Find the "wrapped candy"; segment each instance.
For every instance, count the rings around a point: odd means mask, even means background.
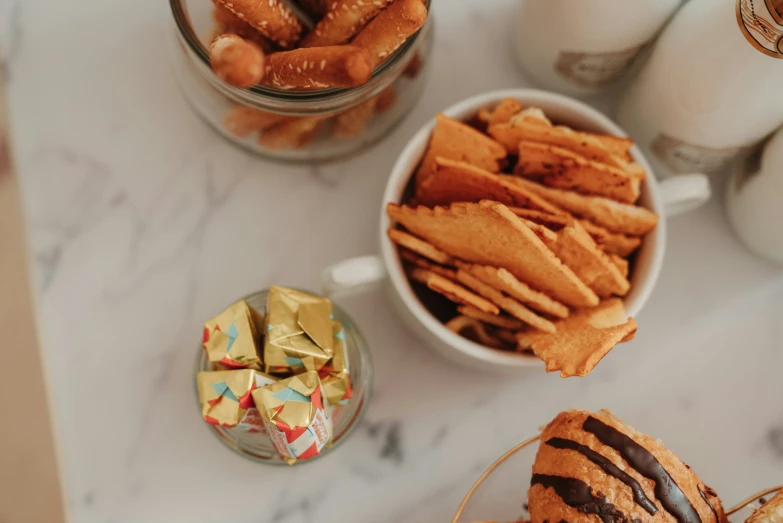
[[[318,371],[326,397],[330,405],[335,406],[342,406],[347,405],[352,395],[349,366],[349,362],[347,353],[346,336],[344,329],[340,322],[336,321],[333,322],[334,344],[333,351],[334,355],[328,364],[323,367]]]
[[[329,406],[325,399],[318,373],[313,370],[271,384],[253,391],[252,395],[265,422],[268,433],[279,455],[291,465],[298,460],[310,459],[318,455],[331,442],[333,429]]]
[[[235,370],[198,372],[197,382],[202,414],[204,420],[211,424],[229,428],[238,427],[249,432],[264,432],[263,420],[256,406],[251,393],[255,389],[275,383],[276,379],[265,374],[252,369],[239,369]]]
[[[266,334],[263,352],[263,356],[266,372],[275,373],[297,373],[306,370],[319,370],[333,357],[332,303],[329,299],[288,288],[274,286],[269,289],[266,316]]]
[[[209,362],[219,363],[225,366],[235,368],[260,368],[260,361],[258,349],[258,334],[256,329],[257,319],[255,314],[245,300],[240,300],[232,305],[216,317],[205,323],[203,333],[203,346],[208,355]]]

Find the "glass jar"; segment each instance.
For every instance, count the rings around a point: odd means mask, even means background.
[[[419,32],[412,36],[375,70],[367,84],[354,88],[333,88],[303,91],[287,91],[264,86],[256,86],[245,89],[234,87],[220,80],[211,70],[208,48],[215,31],[211,0],[169,0],[176,25],[176,37],[172,51],[173,69],[184,95],[197,113],[222,135],[234,143],[260,155],[280,160],[297,161],[327,160],[355,153],[381,139],[410,111],[422,93],[426,79],[433,37],[431,15]],[[335,124],[339,116],[376,97],[374,113],[365,126],[343,133]],[[282,126],[264,131],[256,131],[245,122],[265,113],[285,116],[285,123],[292,132],[283,135]],[[431,0],[425,0],[428,9]]]
[[[295,465],[311,462],[321,458],[343,443],[360,423],[369,404],[373,385],[373,373],[372,362],[368,344],[349,315],[333,303],[333,317],[344,327],[352,395],[347,405],[331,406],[333,429],[332,445],[313,458],[296,461]],[[277,452],[269,435],[264,432],[250,432],[238,427],[228,428],[205,423],[205,426],[214,433],[223,444],[244,458],[271,465],[288,465]],[[265,315],[268,290],[264,290],[252,294],[244,298],[248,305],[261,315]],[[199,345],[195,372],[215,370],[209,361],[206,352]],[[201,410],[196,380],[194,379],[197,409]]]

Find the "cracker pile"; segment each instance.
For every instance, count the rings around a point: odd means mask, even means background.
[[[622,298],[629,293],[632,258],[646,234],[656,226],[658,216],[637,204],[645,172],[628,154],[633,142],[627,138],[588,133],[552,124],[540,109],[522,106],[509,98],[496,107],[480,111],[468,125],[439,114],[427,151],[415,175],[413,198],[404,205],[388,204],[387,214],[399,226],[388,231],[390,239],[396,243],[410,280],[457,303],[456,315],[445,323],[448,328],[488,347],[534,353],[546,363],[547,372],[560,371],[561,377],[586,376],[617,343],[633,339],[637,323],[625,314]]]
[[[210,48],[210,58],[214,74],[229,84],[244,88],[256,85],[287,91],[305,91],[329,88],[355,88],[367,83],[374,69],[380,65],[425,24],[428,13],[423,0],[301,0],[287,3],[280,0],[213,0],[216,35]],[[391,86],[379,94],[336,116],[294,117],[266,112],[243,106],[235,106],[226,114],[224,126],[230,133],[242,137],[260,132],[259,142],[262,147],[274,149],[299,148],[305,146],[327,123],[331,123],[331,134],[339,138],[353,138],[361,135],[374,114],[388,110],[396,101],[395,87]],[[421,56],[416,54],[403,74],[412,77],[417,75],[421,67]]]

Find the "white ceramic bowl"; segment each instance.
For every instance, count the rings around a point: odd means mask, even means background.
[[[386,203],[400,203],[404,191],[425,151],[435,123],[434,118],[417,132],[402,151],[390,174],[384,194],[380,217],[379,237],[381,246],[381,258],[366,257],[349,260],[327,270],[325,277],[325,290],[337,291],[362,285],[385,274],[388,278],[391,297],[404,321],[435,351],[452,361],[472,368],[504,373],[514,373],[528,367],[541,367],[543,362],[532,356],[493,349],[473,342],[449,330],[425,308],[413,291],[404,271],[395,246],[388,238],[387,229],[393,225],[386,213]],[[524,89],[512,89],[491,92],[473,97],[458,103],[443,111],[445,115],[460,120],[467,120],[483,108],[494,106],[505,98],[514,98],[524,106],[540,107],[553,122],[582,130],[622,136],[627,134],[608,117],[584,103],[572,98],[540,90]],[[652,210],[661,217],[694,208],[709,198],[709,185],[704,175],[689,175],[658,182],[648,163],[636,146],[630,150],[633,157],[647,172],[647,179],[643,182],[639,204]],[[662,218],[656,228],[645,237],[638,253],[631,280],[632,288],[624,300],[628,315],[634,316],[639,313],[652,292],[660,271],[665,249],[666,223]]]

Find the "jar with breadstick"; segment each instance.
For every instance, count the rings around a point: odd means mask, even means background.
[[[203,119],[230,141],[263,156],[288,161],[320,161],[351,155],[380,140],[409,112],[423,91],[433,36],[429,0],[170,0],[176,33],[172,66],[185,98]]]

